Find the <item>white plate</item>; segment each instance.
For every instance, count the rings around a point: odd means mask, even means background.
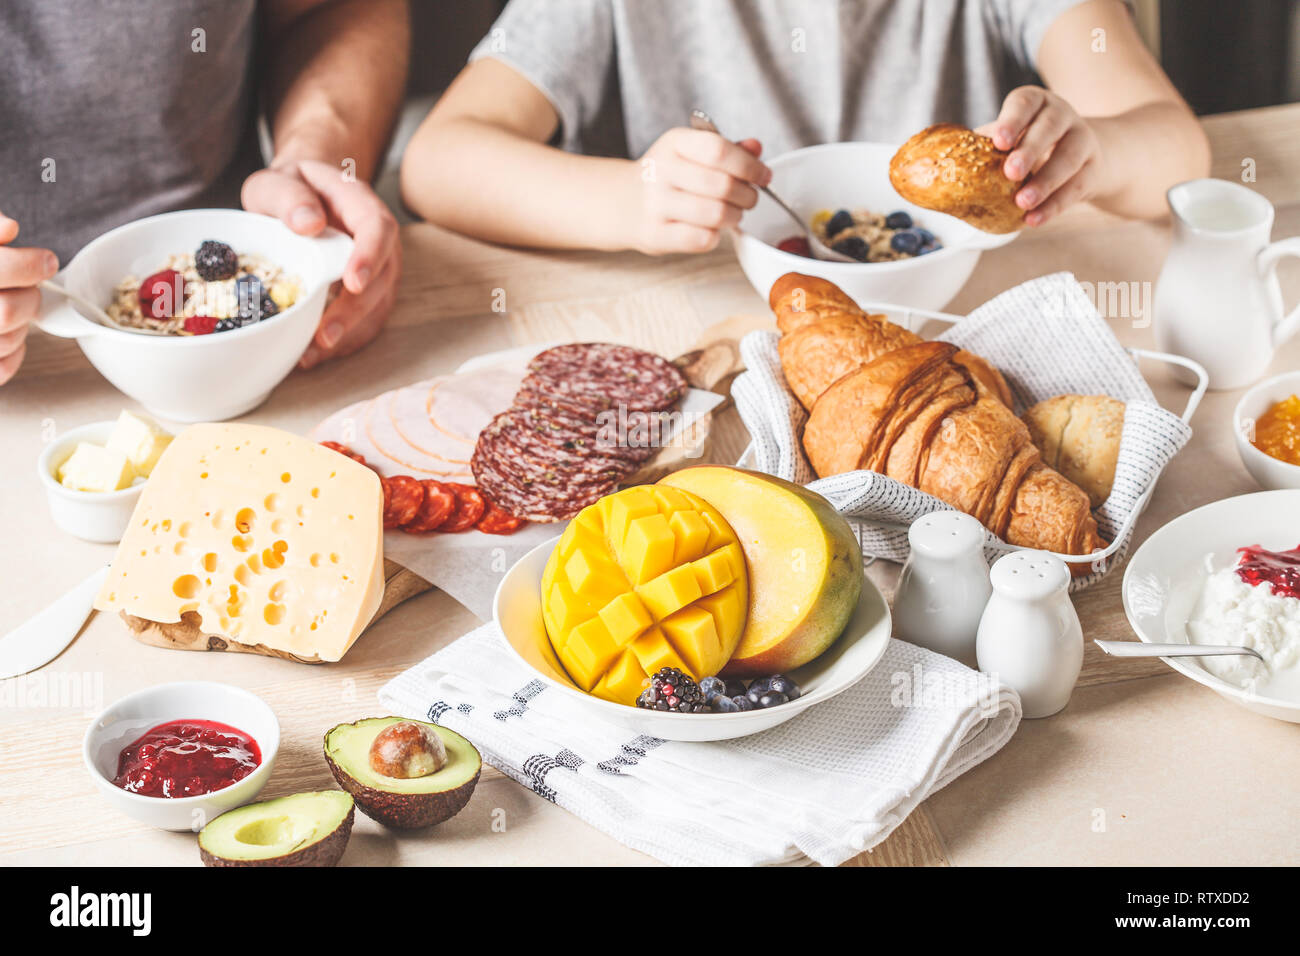
[[[593,716],[649,736],[678,741],[715,741],[750,735],[774,727],[845,690],[866,676],[883,656],[891,634],[891,616],[884,597],[869,578],[864,578],[861,600],[839,640],[819,658],[789,673],[804,692],[797,700],[776,707],[729,714],[682,715],[642,709],[593,697],[576,688],[553,654],[543,623],[540,589],[543,569],[558,540],[559,536],[534,548],[514,565],[500,583],[494,602],[494,617],[514,653],[544,681],[572,699],[580,702]]]
[[[1208,576],[1206,556],[1210,555],[1214,570],[1235,565],[1237,548],[1254,544],[1279,551],[1294,548],[1300,541],[1300,490],[1279,490],[1232,497],[1198,508],[1166,524],[1145,541],[1129,561],[1122,584],[1123,605],[1132,627],[1143,642],[1189,644],[1185,625]],[[1257,694],[1222,680],[1191,658],[1165,658],[1166,663],[1177,671],[1254,712],[1282,720],[1300,723],[1300,698],[1271,696],[1268,683]]]

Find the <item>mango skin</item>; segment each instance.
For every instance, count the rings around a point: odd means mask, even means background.
[[[726,676],[765,676],[794,669],[818,657],[834,644],[847,624],[860,599],[864,574],[861,548],[848,521],[821,496],[797,484],[759,472],[723,465],[699,465],[674,472],[658,482],[696,494],[720,512],[740,540],[749,575],[749,613],[738,646],[722,673]]]

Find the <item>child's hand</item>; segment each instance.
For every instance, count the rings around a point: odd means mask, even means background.
[[[637,178],[637,220],[631,245],[648,254],[709,251],[717,245],[721,231],[737,224],[743,212],[757,203],[756,185],[766,185],[772,177],[771,170],[757,159],[762,147],[753,139],[732,143],[716,133],[676,127],[663,134],[632,167]]]
[[[1003,172],[1009,179],[1018,180],[1031,176],[1015,195],[1017,206],[1026,210],[1025,223],[1030,226],[1041,225],[1072,204],[1093,197],[1103,179],[1100,143],[1093,129],[1061,96],[1039,86],[1023,86],[1012,91],[1005,99],[997,121],[977,130],[991,137],[997,149],[1012,150],[1004,164]]]

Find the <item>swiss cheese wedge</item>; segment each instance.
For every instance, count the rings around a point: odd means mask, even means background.
[[[178,435],[162,454],[145,487],[94,607],[120,611],[157,623],[176,623],[189,611],[199,615],[202,632],[323,661],[338,661],[374,616],[383,595],[382,488],[374,471],[310,440],[277,429],[249,424],[195,424]]]

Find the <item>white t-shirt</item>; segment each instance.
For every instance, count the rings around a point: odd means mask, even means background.
[[[558,112],[562,126],[554,143],[570,151],[639,157],[667,128],[686,125],[691,108],[704,109],[730,138],[758,137],[767,157],[814,143],[859,140],[899,142],[932,123],[947,121],[976,126],[995,119],[1006,92],[1035,80],[1035,59],[1044,34],[1059,14],[1079,0],[513,0],[470,57],[493,56],[517,70],[547,96]]]

